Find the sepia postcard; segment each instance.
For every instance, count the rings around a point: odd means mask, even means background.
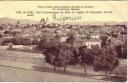
[[[42,1],[40,0],[36,1],[32,0],[27,1],[23,0],[2,0],[0,3],[0,82],[126,82],[127,80],[127,26],[128,16],[127,18],[128,12],[128,6],[127,1],[123,0],[69,0],[71,1],[63,0],[46,0]]]

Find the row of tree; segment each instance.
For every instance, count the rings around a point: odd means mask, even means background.
[[[92,49],[87,49],[87,47],[85,46],[78,47],[74,47],[72,44],[74,43],[75,39],[73,36],[70,36],[65,43],[51,43],[47,42],[45,38],[42,39],[39,44],[38,47],[41,51],[43,49],[44,52],[46,56],[45,59],[47,64],[48,63],[54,66],[54,70],[56,71],[56,67],[63,67],[65,72],[66,70],[67,65],[75,65],[79,64],[83,66],[85,70],[85,75],[86,73],[86,69],[87,65],[93,66],[95,72],[96,71],[104,71],[106,72],[106,76],[108,76],[108,72],[110,72],[114,70],[119,64],[119,62],[120,54],[124,55],[125,54],[127,54],[126,42],[119,48],[120,47],[113,46],[111,45],[111,41],[107,39],[109,38],[105,36],[101,37],[101,49],[98,45],[92,46]],[[124,52],[123,53],[120,49],[123,47],[124,48]]]
[[[64,73],[66,70],[67,65],[74,65],[79,64],[83,66],[85,70],[85,75],[86,73],[86,66],[89,65],[93,66],[95,71],[105,71],[107,76],[108,72],[108,71],[112,71],[113,70],[118,66],[119,62],[119,61],[116,54],[115,50],[111,47],[108,47],[100,49],[98,46],[95,46],[91,49],[87,49],[87,47],[86,46],[82,46],[78,48],[72,46],[72,45],[66,43],[62,43],[60,44],[51,46],[51,47],[46,48],[45,55],[47,56],[45,57],[46,63],[48,63],[54,66],[54,70],[56,71],[56,67],[64,67]]]

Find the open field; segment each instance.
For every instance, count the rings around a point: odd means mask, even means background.
[[[50,65],[44,62],[40,64],[42,66],[34,65],[29,64],[31,63],[21,62],[11,61],[3,60],[7,65],[5,65],[0,66],[0,81],[33,81],[31,82],[36,81],[73,81],[77,82],[82,81],[124,81],[125,79],[114,77],[109,78],[111,79],[106,79],[105,75],[104,77],[104,72],[94,72],[92,67],[88,66],[87,69],[87,74],[85,77],[84,72],[84,68],[78,65],[76,66],[71,66],[67,68],[66,72],[63,72],[63,68],[57,68],[57,72],[53,71],[53,66]],[[0,47],[0,56],[8,56],[13,57],[13,56],[29,58],[33,57],[34,58],[44,58],[44,55],[37,53],[22,52],[12,51],[5,50],[5,46],[4,48]],[[127,60],[120,60],[120,64],[114,72],[118,73],[118,75],[125,75],[126,77],[127,68],[126,64]],[[8,66],[10,66],[11,67],[7,67],[8,64]],[[1,63],[2,65],[2,62]]]
[[[35,71],[20,69],[15,68],[7,67],[0,66],[0,81],[3,82],[1,81],[5,82],[6,80],[6,82],[10,81],[15,82],[19,81],[24,82],[24,81],[27,82],[41,82],[46,81],[44,82],[53,81],[57,82],[68,81],[66,82],[71,81],[77,82],[82,81],[95,81],[99,82],[104,80],[99,80],[94,78],[94,79],[87,77],[82,77],[74,76],[59,74],[53,73],[49,72],[51,73],[45,72]],[[5,73],[6,71],[6,75]]]

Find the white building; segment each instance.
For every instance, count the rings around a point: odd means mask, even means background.
[[[100,33],[95,33],[91,34],[91,39],[99,39],[100,37]]]
[[[99,39],[100,37],[100,35],[92,35],[91,38],[94,39]]]
[[[85,44],[89,50],[90,48],[91,50],[92,45],[99,45],[97,46],[101,47],[101,42],[99,41],[89,41],[85,42]]]

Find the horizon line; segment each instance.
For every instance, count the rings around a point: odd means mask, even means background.
[[[22,18],[24,19],[20,18],[22,19],[16,18],[4,17],[0,17],[0,19],[3,18],[5,18],[17,20],[28,20],[33,21],[40,22],[40,21],[42,18],[39,20],[27,19],[26,19]],[[103,23],[108,22],[118,22],[116,23],[121,22],[128,22],[127,20],[125,21],[84,21],[88,23],[89,22],[105,22]],[[83,22],[69,22],[72,23],[85,23]],[[64,22],[60,22],[58,23],[62,23]],[[54,23],[53,21],[52,23]],[[56,22],[55,21],[55,23],[56,23]],[[65,21],[65,23],[66,23],[66,22]]]

